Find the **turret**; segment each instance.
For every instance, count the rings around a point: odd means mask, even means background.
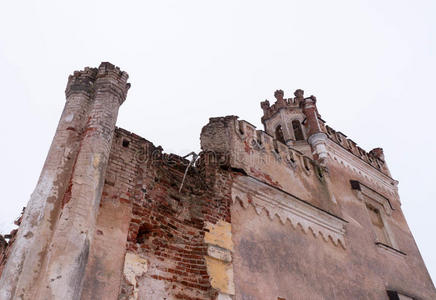
[[[82,133],[86,125],[92,104],[93,88],[97,73],[97,68],[86,68],[82,71],[77,71],[69,77],[66,90],[66,102],[39,179],[27,205],[23,218],[10,254],[10,258],[5,266],[0,279],[0,299],[14,299],[16,295],[27,293],[40,274],[42,262],[50,241],[53,231],[62,209],[62,200],[66,192],[76,158],[79,151]]]
[[[302,124],[305,118],[301,105],[302,100],[299,96],[294,98],[285,99],[283,90],[276,90],[274,94],[276,101],[271,107],[268,99],[260,103],[264,113],[262,120],[266,132],[275,137],[279,141],[285,144],[294,145],[296,141],[304,141],[306,138],[306,134],[304,126]]]
[[[284,99],[284,94],[282,90],[277,90],[274,95],[277,100],[271,107],[268,100],[266,100],[260,104],[264,112],[262,119],[265,129],[265,131],[281,142],[290,147],[295,148],[309,156],[313,156],[313,158],[319,160],[323,165],[327,155],[324,142],[326,135],[322,132],[319,117],[316,106],[316,99],[313,95],[304,99],[304,91],[298,88],[294,93],[294,98]]]
[[[319,161],[321,165],[325,165],[328,155],[327,156],[326,142],[327,136],[321,129],[320,121],[319,116],[316,105],[316,97],[312,95],[312,96],[303,99],[303,113],[305,114],[307,122],[308,142],[310,144],[314,158]]]
[[[0,279],[0,299],[21,299],[23,294],[27,299],[79,299],[82,287],[83,274],[86,266],[104,181],[104,176],[108,160],[119,107],[125,100],[130,84],[127,83],[128,75],[110,63],[103,63],[97,68],[86,68],[82,71],[77,71],[69,77],[66,90],[66,103],[38,183],[27,206],[7,263]]]

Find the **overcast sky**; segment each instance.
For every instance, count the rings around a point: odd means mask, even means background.
[[[261,128],[259,102],[267,98],[274,101],[273,91],[283,88],[286,97],[291,97],[294,90],[300,88],[318,97],[318,110],[330,126],[344,133],[368,151],[375,147],[383,147],[393,177],[398,180],[403,210],[432,277],[436,279],[436,254],[435,143],[436,29],[436,1],[179,1],[2,1],[0,7],[0,89],[2,101],[1,117],[0,182],[2,193],[0,213],[0,232],[8,232],[14,227],[12,223],[26,204],[35,186],[65,102],[64,92],[68,75],[86,66],[97,67],[101,61],[110,61],[129,73],[132,85],[127,99],[120,109],[117,125],[134,132],[163,147],[165,151],[184,155],[193,150],[198,151],[200,130],[212,116],[237,115]]]

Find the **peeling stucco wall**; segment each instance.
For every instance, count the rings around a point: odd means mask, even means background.
[[[235,295],[233,272],[232,256],[233,248],[233,244],[231,230],[231,223],[220,220],[218,223],[214,224],[207,222],[206,227],[207,231],[204,239],[206,244],[208,245],[206,258],[207,270],[210,278],[211,286],[217,290],[218,290],[222,298],[225,295]]]
[[[435,299],[436,291],[402,213],[396,181],[391,178],[381,147],[366,153],[345,136],[325,125],[317,110],[315,96],[304,98],[302,90],[297,90],[294,98],[284,99],[282,90],[275,91],[276,103],[263,102],[265,133],[235,116],[212,118],[201,132],[202,151],[193,164],[185,158],[164,152],[162,148],[135,134],[115,126],[119,106],[125,99],[128,88],[127,74],[109,63],[103,63],[98,69],[87,68],[70,76],[67,87],[67,102],[40,178],[23,216],[18,220],[19,230],[12,233],[8,243],[0,239],[0,299],[57,299],[170,300],[359,299],[385,299],[387,288],[421,299]],[[377,240],[367,208],[368,203],[375,206],[390,244],[384,244]],[[304,139],[295,140],[292,120],[299,120]],[[272,135],[278,125],[282,126],[284,136],[280,141]]]

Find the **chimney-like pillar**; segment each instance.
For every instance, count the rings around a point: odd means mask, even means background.
[[[316,105],[316,99],[313,95],[309,97],[304,99],[303,104],[303,113],[305,113],[308,130],[308,141],[311,146],[313,155],[315,159],[319,161],[321,165],[326,165],[327,156],[326,141],[327,137],[325,133],[321,131],[321,127],[319,123],[317,110]]]
[[[35,294],[35,299],[80,299],[82,289],[85,270],[88,260],[89,251],[92,241],[104,182],[104,178],[109,156],[119,108],[124,101],[130,86],[127,82],[128,75],[110,63],[102,63],[98,69],[97,76],[94,85],[94,98],[87,125],[82,140],[78,156],[74,166],[69,186],[64,199],[62,212],[49,247],[49,252],[44,266],[44,274],[40,278],[39,289]]]
[[[98,69],[85,68],[85,70],[76,72],[69,77],[66,92],[66,102],[50,148],[37,184],[26,207],[18,232],[0,279],[0,299],[29,299],[29,291],[40,274],[42,264],[61,209],[61,203],[70,179],[74,162],[77,156],[82,132],[87,121],[93,94],[93,85]]]

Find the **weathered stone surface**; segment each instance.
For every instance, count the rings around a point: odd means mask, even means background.
[[[234,282],[233,277],[233,268],[232,264],[223,262],[223,261],[215,259],[211,257],[206,257],[207,268],[210,279],[211,286],[215,289],[222,293],[233,295],[235,294]]]
[[[233,260],[232,259],[231,251],[227,249],[224,249],[218,246],[214,245],[208,245],[207,251],[207,255],[218,260],[220,260],[229,263]]]
[[[338,299],[387,299],[388,293],[415,299],[436,299],[436,291],[402,213],[396,181],[391,177],[381,148],[366,152],[343,134],[326,126],[317,109],[315,96],[305,98],[303,90],[296,90],[294,98],[285,98],[282,89],[275,92],[276,103],[262,102],[264,132],[235,116],[212,118],[201,132],[201,151],[194,164],[179,156],[165,153],[144,138],[115,126],[119,106],[124,102],[128,88],[127,74],[108,62],[98,67],[74,73],[69,79],[66,90],[67,102],[40,178],[23,216],[17,222],[20,228],[0,240],[0,299],[144,299],[148,300],[177,299],[191,300]]]
[[[213,224],[209,222],[206,222],[205,226],[207,230],[204,237],[204,241],[209,244],[215,245],[220,247],[224,249],[233,250],[233,245],[231,233],[231,224],[220,219],[217,224]]]

